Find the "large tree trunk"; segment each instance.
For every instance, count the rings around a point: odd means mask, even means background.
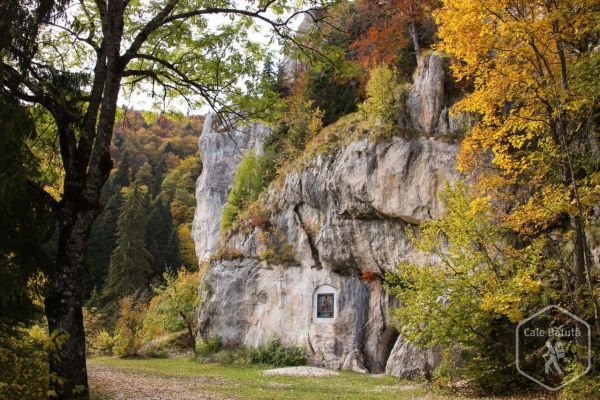
[[[46,300],[46,311],[50,332],[61,329],[69,335],[58,360],[50,360],[50,372],[65,380],[63,385],[51,380],[51,387],[56,391],[59,400],[85,400],[89,398],[85,352],[85,336],[82,312],[82,287],[83,263],[92,225],[101,208],[99,201],[101,190],[109,175],[112,168],[110,148],[123,68],[119,55],[123,26],[123,16],[124,2],[112,1],[109,8],[101,10],[105,39],[98,55],[99,59],[96,68],[97,75],[91,92],[90,109],[86,116],[87,122],[82,128],[80,146],[64,153],[63,157],[66,173],[62,206],[59,218],[59,240],[56,266],[49,277],[49,288]],[[61,148],[70,146],[61,144]]]
[[[45,302],[48,325],[50,333],[57,332],[63,332],[68,335],[66,341],[62,346],[59,359],[50,358],[50,371],[65,382],[61,384],[55,379],[51,379],[50,386],[56,393],[58,399],[88,399],[88,388],[85,352],[85,336],[82,312],[82,287],[83,259],[87,246],[90,229],[96,213],[94,211],[86,210],[74,202],[67,199],[59,218],[59,238],[57,260],[48,280],[48,290]]]

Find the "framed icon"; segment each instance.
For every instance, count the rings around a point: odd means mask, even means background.
[[[334,293],[318,293],[317,296],[317,318],[334,318]]]

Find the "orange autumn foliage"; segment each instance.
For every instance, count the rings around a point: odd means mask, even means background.
[[[360,16],[357,20],[361,33],[351,45],[351,49],[357,52],[359,65],[363,67],[371,67],[378,64],[392,64],[397,62],[401,49],[409,44],[411,36],[414,42],[418,35],[416,26],[430,15],[431,10],[438,6],[439,1],[433,0],[362,0],[356,4],[356,13]],[[418,42],[415,46],[415,50],[418,54]]]

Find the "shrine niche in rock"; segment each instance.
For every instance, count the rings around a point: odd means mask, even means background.
[[[329,285],[321,285],[315,292],[314,303],[314,321],[318,323],[324,323],[333,322],[336,314],[337,307],[336,302],[335,289]]]

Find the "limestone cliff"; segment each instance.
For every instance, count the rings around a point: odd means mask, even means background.
[[[454,165],[458,144],[425,135],[413,138],[393,137],[374,141],[355,116],[349,116],[327,129],[333,137],[345,138],[308,155],[269,187],[259,201],[221,241],[218,252],[214,253],[221,211],[239,158],[231,149],[232,143],[213,128],[209,118],[200,141],[204,170],[198,181],[198,207],[194,224],[194,237],[199,258],[204,261],[213,253],[201,290],[202,302],[199,325],[206,335],[220,335],[225,340],[255,346],[276,336],[283,342],[305,347],[312,363],[332,368],[345,368],[411,377],[428,373],[437,362],[436,352],[419,350],[404,342],[390,322],[388,309],[399,306],[382,288],[381,278],[386,270],[393,270],[400,260],[424,257],[413,250],[405,230],[423,220],[440,216],[443,211],[437,197],[445,182],[457,179]],[[414,127],[431,134],[437,133],[447,104],[443,92],[443,70],[415,72],[415,84],[407,105]],[[333,318],[320,318],[316,313],[317,293],[333,292],[335,305]],[[422,68],[439,68],[438,56],[432,54]],[[259,146],[264,134],[256,134],[245,147]],[[253,127],[251,132],[264,132],[264,127]]]
[[[222,209],[226,202],[228,193],[232,185],[234,175],[245,151],[253,151],[260,155],[262,151],[262,144],[270,129],[262,125],[240,126],[226,132],[215,119],[215,114],[208,114],[205,120],[203,130],[199,139],[199,147],[203,165],[203,170],[196,183],[196,205],[195,214],[192,226],[192,236],[195,243],[195,250],[200,262],[207,260],[216,248],[219,232]]]

